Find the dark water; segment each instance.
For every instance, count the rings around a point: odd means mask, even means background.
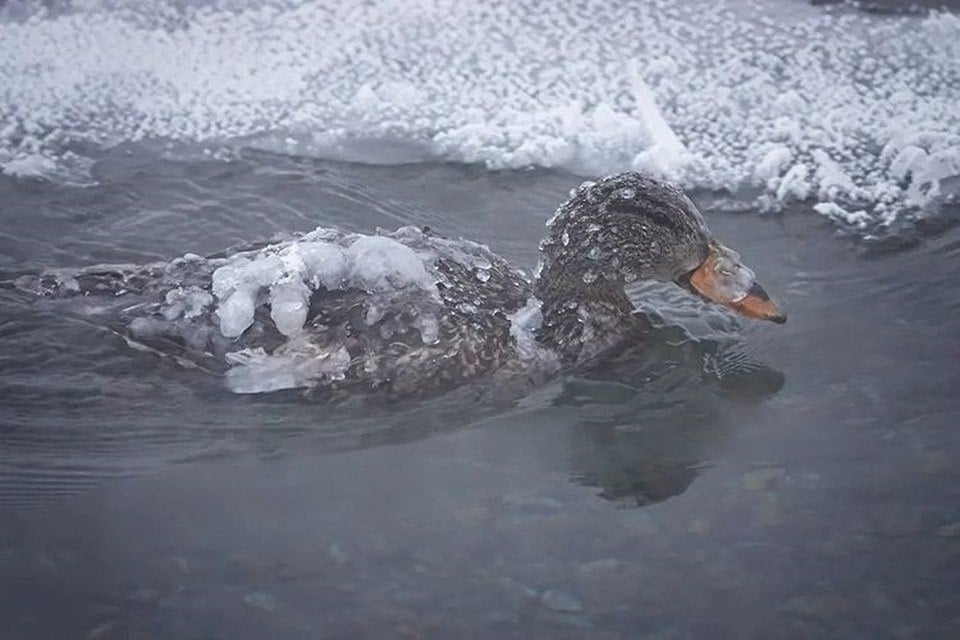
[[[706,209],[709,223],[790,306],[789,325],[742,324],[743,348],[785,376],[783,389],[769,397],[711,384],[700,373],[698,344],[674,329],[651,357],[651,380],[567,379],[535,392],[510,409],[477,407],[457,396],[391,409],[319,406],[291,394],[244,397],[225,392],[217,380],[127,347],[119,337],[0,292],[0,638],[951,638],[960,635],[960,394],[960,291],[955,275],[960,255],[960,231],[952,229],[907,252],[867,257],[802,208],[774,218]],[[102,156],[94,170],[100,185],[82,188],[0,178],[0,274],[107,261],[150,261],[331,225],[359,230],[413,223],[484,242],[520,265],[533,266],[544,220],[579,178],[552,172],[497,172],[457,165],[362,166],[249,154],[232,162],[163,159],[149,149],[129,146]]]

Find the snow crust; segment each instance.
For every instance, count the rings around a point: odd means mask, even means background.
[[[812,199],[863,212],[864,228],[888,225],[909,209],[926,213],[957,197],[960,156],[960,18],[952,14],[890,18],[779,3],[661,0],[639,3],[585,0],[573,4],[518,0],[471,3],[454,0],[372,0],[365,3],[297,0],[205,0],[197,2],[122,0],[46,3],[11,0],[0,12],[0,169],[10,177],[55,177],[73,142],[88,141],[103,145],[151,138],[216,145],[238,142],[284,152],[350,157],[357,141],[382,141],[390,162],[434,156],[504,168],[537,165],[596,175],[637,167],[697,188],[760,189],[767,209],[795,200]],[[279,305],[296,305],[300,292],[277,292]],[[245,301],[236,299],[236,315],[245,317]]]

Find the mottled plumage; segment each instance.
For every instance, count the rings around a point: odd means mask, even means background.
[[[561,206],[549,224],[550,233],[540,244],[542,263],[534,292],[543,304],[543,325],[538,334],[541,341],[557,350],[568,364],[575,366],[589,363],[628,339],[640,339],[647,328],[646,318],[633,314],[633,307],[624,292],[624,285],[639,279],[676,281],[700,265],[708,252],[709,232],[694,204],[677,188],[644,175],[630,172],[611,177],[596,183],[585,183]]]
[[[715,243],[694,204],[679,189],[636,172],[582,185],[560,206],[541,245],[542,261],[536,283],[481,245],[409,227],[375,237],[424,263],[428,282],[413,287],[387,270],[376,286],[358,287],[345,277],[332,284],[304,271],[276,271],[277,280],[310,291],[308,308],[292,327],[285,327],[270,306],[279,302],[269,282],[252,285],[254,310],[233,338],[223,327],[230,288],[217,284],[217,270],[232,265],[282,264],[295,241],[206,258],[190,256],[158,264],[99,266],[75,271],[57,270],[18,279],[16,286],[117,331],[136,344],[225,374],[235,390],[254,391],[307,386],[318,396],[331,397],[358,392],[407,397],[439,393],[473,381],[501,379],[509,385],[554,374],[559,368],[587,368],[623,347],[641,344],[648,327],[644,318],[634,313],[623,286],[636,279],[670,280],[689,288],[689,275],[723,247]],[[323,250],[346,252],[356,237],[332,230],[317,230]],[[519,310],[535,312],[538,303],[543,322],[534,331],[519,326]]]

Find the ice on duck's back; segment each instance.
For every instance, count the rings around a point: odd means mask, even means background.
[[[269,246],[257,252],[237,254],[229,259],[213,273],[212,291],[218,302],[216,310],[221,331],[226,338],[240,337],[253,323],[256,308],[264,299],[270,303],[271,317],[280,333],[290,337],[300,332],[306,320],[312,292],[322,287],[328,290],[361,289],[376,297],[388,297],[401,292],[419,291],[435,300],[439,298],[436,286],[436,276],[429,271],[431,255],[421,255],[394,238],[380,235],[345,234],[332,230],[321,228],[296,240]]]
[[[536,297],[530,297],[525,305],[509,316],[510,322],[510,334],[514,338],[518,354],[525,359],[534,357],[540,348],[536,338],[536,332],[542,324],[541,302]]]
[[[236,393],[260,393],[306,386],[325,376],[331,379],[341,379],[350,363],[350,355],[344,346],[337,346],[329,350],[321,351],[307,341],[294,339],[270,355],[263,348],[247,349],[228,354],[227,359],[232,366],[226,373],[226,385]]]
[[[163,315],[169,322],[179,318],[190,319],[200,316],[205,308],[212,304],[214,300],[211,294],[197,287],[179,287],[168,292],[165,297],[166,305],[163,310]]]
[[[270,288],[270,299],[271,317],[279,331],[286,336],[293,336],[301,330],[307,320],[311,290],[302,280],[291,278],[285,278],[286,281],[279,282]]]
[[[463,240],[442,239],[410,226],[391,232],[379,231],[377,235],[347,234],[322,227],[295,240],[275,244],[255,252],[243,252],[226,259],[213,273],[212,289],[220,330],[226,338],[240,337],[254,322],[256,307],[268,302],[272,321],[287,340],[270,353],[261,348],[245,349],[228,354],[227,386],[237,393],[256,393],[311,385],[319,379],[342,379],[351,358],[343,344],[313,342],[303,332],[313,292],[322,288],[330,291],[356,289],[367,291],[365,321],[369,327],[379,323],[391,307],[415,302],[416,314],[409,322],[427,346],[439,341],[440,325],[437,314],[441,301],[437,282],[446,278],[437,267],[438,260],[449,260],[473,270],[480,282],[487,280],[495,258],[487,247]],[[166,301],[189,311],[197,304],[211,304],[213,297],[207,294],[207,300],[170,298]]]
[[[414,250],[391,238],[380,236],[359,236],[349,247],[348,254],[350,259],[348,277],[351,284],[369,291],[389,291],[411,287],[415,287],[431,293],[436,293],[436,279],[428,273],[423,263]]]

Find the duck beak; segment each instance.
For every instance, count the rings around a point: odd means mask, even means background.
[[[784,324],[787,320],[787,316],[768,295],[759,283],[754,283],[744,298],[728,303],[728,306],[743,315],[752,318],[771,321],[778,324]]]
[[[740,263],[738,254],[720,245],[713,247],[706,260],[689,275],[689,285],[691,289],[709,301],[725,306],[744,316],[784,324],[788,317],[770,297],[761,285],[755,281],[753,272]]]

